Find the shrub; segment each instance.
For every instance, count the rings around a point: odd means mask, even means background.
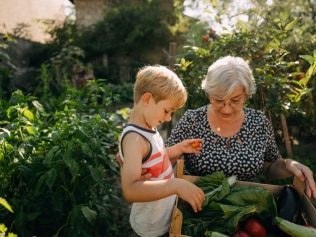
[[[33,96],[25,96],[19,91],[15,92],[9,101],[1,103],[1,122],[4,126],[1,131],[0,154],[0,195],[4,196],[11,204],[15,212],[14,216],[1,213],[1,219],[21,236],[91,236],[119,236],[123,229],[128,231],[127,225],[129,209],[127,204],[122,201],[119,181],[119,168],[114,156],[116,152],[117,142],[121,129],[121,125],[124,120],[123,112],[115,113],[111,112],[109,108],[115,98],[101,81],[91,81],[84,90],[68,89],[66,95],[58,100],[54,101],[55,108],[48,113],[38,101]]]

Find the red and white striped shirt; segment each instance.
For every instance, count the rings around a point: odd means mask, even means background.
[[[171,221],[172,211],[175,203],[176,195],[173,195],[156,201],[140,203],[133,203],[130,218],[130,222],[133,229],[139,236],[146,237],[160,236],[168,232],[170,227]],[[152,175],[151,181],[174,178],[173,168],[170,161],[162,138],[158,131],[156,129],[155,131],[143,128],[133,124],[127,124],[123,130],[120,141],[120,156],[124,162],[124,152],[121,145],[125,135],[131,132],[137,133],[145,139],[150,144],[150,149],[147,155],[142,159],[142,168],[146,168]]]

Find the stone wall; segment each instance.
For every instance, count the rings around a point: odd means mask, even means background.
[[[112,2],[111,0],[74,0],[74,3],[76,11],[76,23],[77,25],[86,27],[94,24],[103,19],[104,11],[112,8],[115,7]],[[128,4],[135,4],[141,2],[141,0],[126,0],[127,5]]]
[[[101,20],[102,20],[104,14],[104,10],[105,10],[107,5],[106,4],[107,1],[103,0],[76,0],[74,1],[76,12],[76,23],[77,25],[87,27],[96,23]]]

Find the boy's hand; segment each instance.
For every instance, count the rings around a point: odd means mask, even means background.
[[[185,140],[180,143],[179,144],[180,148],[183,152],[184,153],[189,153],[200,154],[202,149],[202,139],[188,139],[186,140]]]
[[[139,180],[147,180],[151,178],[152,176],[152,174],[147,172],[147,169],[142,169],[141,174],[141,179]],[[116,159],[118,162],[121,168],[123,166],[123,162],[118,152],[115,157],[116,157]]]
[[[179,183],[178,196],[182,199],[189,203],[193,209],[195,213],[202,210],[202,204],[205,199],[205,196],[203,191],[198,187],[194,184],[188,181],[183,179],[179,179]]]

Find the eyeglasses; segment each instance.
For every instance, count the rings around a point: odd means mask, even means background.
[[[231,108],[236,108],[240,106],[241,105],[243,105],[245,101],[245,97],[241,97],[243,98],[233,99],[229,102],[225,102],[224,100],[211,99],[211,104],[216,108],[221,109],[219,108],[223,108],[227,105],[233,107]]]

